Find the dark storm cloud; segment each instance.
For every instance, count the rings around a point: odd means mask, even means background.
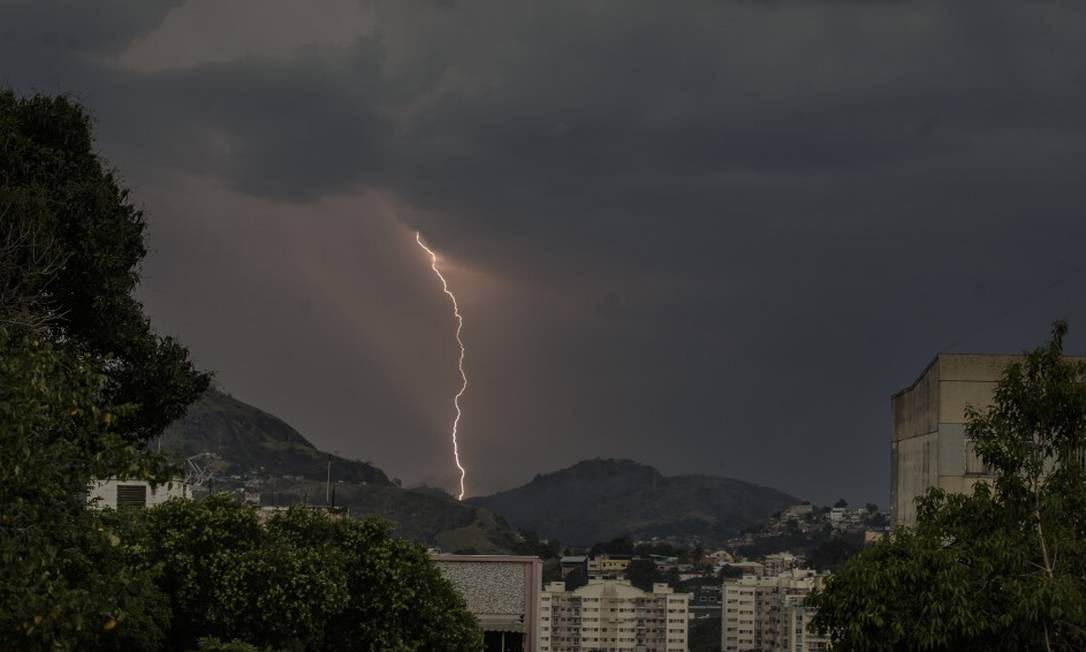
[[[278,1],[228,10],[192,0],[175,6],[142,4],[134,11],[57,13],[26,3],[3,23],[31,26],[0,40],[0,54],[34,51],[33,61],[0,71],[17,88],[73,91],[96,110],[106,150],[134,180],[159,235],[147,290],[164,329],[178,330],[206,364],[326,445],[372,458],[411,478],[444,478],[445,451],[418,453],[440,441],[442,354],[413,355],[401,332],[415,310],[389,311],[404,295],[378,289],[355,297],[350,283],[375,283],[424,294],[434,289],[411,249],[407,228],[420,228],[444,255],[468,298],[473,391],[468,397],[469,461],[481,490],[519,482],[540,471],[593,455],[634,457],[672,471],[736,474],[824,502],[837,496],[886,502],[887,395],[910,382],[941,346],[1019,350],[1038,341],[1053,317],[1086,317],[1086,309],[1070,301],[1081,278],[1041,297],[1035,291],[1073,268],[1084,236],[1082,175],[1086,154],[1086,10],[1071,3],[698,2],[668,7],[645,2],[318,3],[304,21]],[[258,356],[183,308],[204,302],[244,323],[279,322],[267,336],[297,357],[277,380],[251,371]],[[185,265],[192,242],[221,238],[220,252],[206,256],[201,282],[169,275]],[[350,197],[387,197],[357,209],[359,221],[399,220],[404,229],[351,226]],[[265,230],[250,214],[293,214],[303,227]],[[448,317],[438,295],[418,303],[438,326]],[[338,238],[357,240],[357,261],[347,249],[332,255]],[[365,333],[347,358],[340,354],[354,328]],[[329,371],[319,383],[291,383],[292,371],[310,376]],[[268,291],[238,304],[247,282]],[[190,180],[183,193],[170,184],[177,173]],[[187,283],[201,292],[181,303]]]
[[[24,54],[42,50],[71,54],[104,53],[115,52],[124,48],[137,36],[158,25],[171,10],[181,4],[183,0],[105,0],[101,2],[85,2],[81,0],[64,0],[45,3],[34,0],[6,0],[0,7],[0,42],[23,49]],[[33,62],[24,59],[24,66]]]

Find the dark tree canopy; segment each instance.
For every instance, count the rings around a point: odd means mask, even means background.
[[[166,478],[169,471],[159,458],[148,454],[144,443],[172,420],[206,387],[208,377],[193,370],[185,350],[174,341],[155,337],[134,296],[139,262],[144,254],[142,217],[92,150],[90,119],[80,107],[65,98],[17,98],[9,91],[0,91],[0,434],[0,649],[27,650],[159,649],[169,614],[164,596],[153,587],[154,569],[134,565],[111,517],[86,510],[85,493],[92,479],[112,476]]]
[[[208,376],[193,369],[186,350],[172,338],[156,336],[134,293],[139,280],[138,267],[146,252],[144,238],[146,226],[141,211],[134,207],[116,176],[94,152],[90,117],[83,108],[65,97],[18,98],[11,91],[0,91],[0,261],[0,317],[8,328],[56,341],[72,341],[104,361],[108,379],[103,394],[111,404],[131,406],[116,429],[134,444],[156,436],[207,388]]]
[[[427,650],[456,652],[479,649],[482,636],[460,597],[431,562],[421,546],[392,537],[389,525],[374,519],[333,518],[323,513],[295,507],[261,524],[253,508],[227,495],[215,495],[201,501],[173,501],[147,512],[147,523],[138,540],[149,564],[162,563],[161,588],[170,597],[174,618],[167,637],[171,651],[193,649],[201,637],[243,641],[262,647],[291,650]]]
[[[585,570],[582,566],[578,566],[568,573],[564,579],[566,591],[573,591],[588,584],[589,579]]]
[[[113,523],[86,509],[85,492],[91,477],[142,464],[139,452],[125,446],[112,428],[114,410],[101,399],[105,378],[99,366],[74,346],[8,339],[0,353],[0,609],[0,650],[157,650],[162,641],[162,628],[169,619],[164,597],[154,589],[150,569],[131,566]],[[93,455],[86,452],[91,445],[100,453]]]
[[[592,546],[589,553],[592,556],[603,554],[631,555],[635,553],[633,541],[627,537],[618,537],[607,542],[597,543]]]
[[[630,581],[631,585],[646,591],[651,591],[655,582],[662,581],[660,574],[657,570],[654,562],[650,559],[646,559],[638,558],[631,561],[625,572],[625,578]]]

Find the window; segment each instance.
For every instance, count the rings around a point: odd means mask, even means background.
[[[147,500],[147,489],[146,485],[117,485],[117,510],[123,509],[142,508],[146,506]]]
[[[984,463],[979,454],[977,454],[973,440],[968,438],[964,440],[965,450],[965,472],[968,474],[988,474],[989,470]]]

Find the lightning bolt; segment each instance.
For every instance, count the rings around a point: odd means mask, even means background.
[[[457,323],[456,338],[459,348],[458,368],[462,382],[461,386],[454,398],[454,403],[456,415],[452,424],[451,436],[452,440],[455,465],[459,469],[460,475],[458,500],[462,501],[465,494],[465,487],[466,469],[462,466],[459,455],[458,442],[458,427],[462,414],[460,400],[468,388],[468,378],[465,372],[464,365],[466,350],[462,337],[463,318],[459,310],[457,299],[449,287],[445,277],[437,266],[437,254],[422,241],[420,233],[416,231],[416,242],[430,257],[432,270],[441,282],[444,292],[450,299],[453,309],[453,313]]]

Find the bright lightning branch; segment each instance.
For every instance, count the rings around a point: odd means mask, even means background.
[[[466,469],[462,466],[459,455],[458,442],[458,428],[462,413],[460,404],[460,400],[468,388],[468,380],[464,367],[466,349],[462,339],[463,319],[458,307],[457,299],[449,287],[446,279],[438,267],[436,253],[423,243],[420,233],[416,231],[416,240],[419,246],[429,254],[431,261],[431,268],[440,281],[444,292],[450,299],[457,324],[455,335],[459,348],[458,368],[462,383],[454,398],[455,416],[452,425],[451,434],[455,464],[460,473],[458,500],[463,500],[465,493],[465,487]]]

